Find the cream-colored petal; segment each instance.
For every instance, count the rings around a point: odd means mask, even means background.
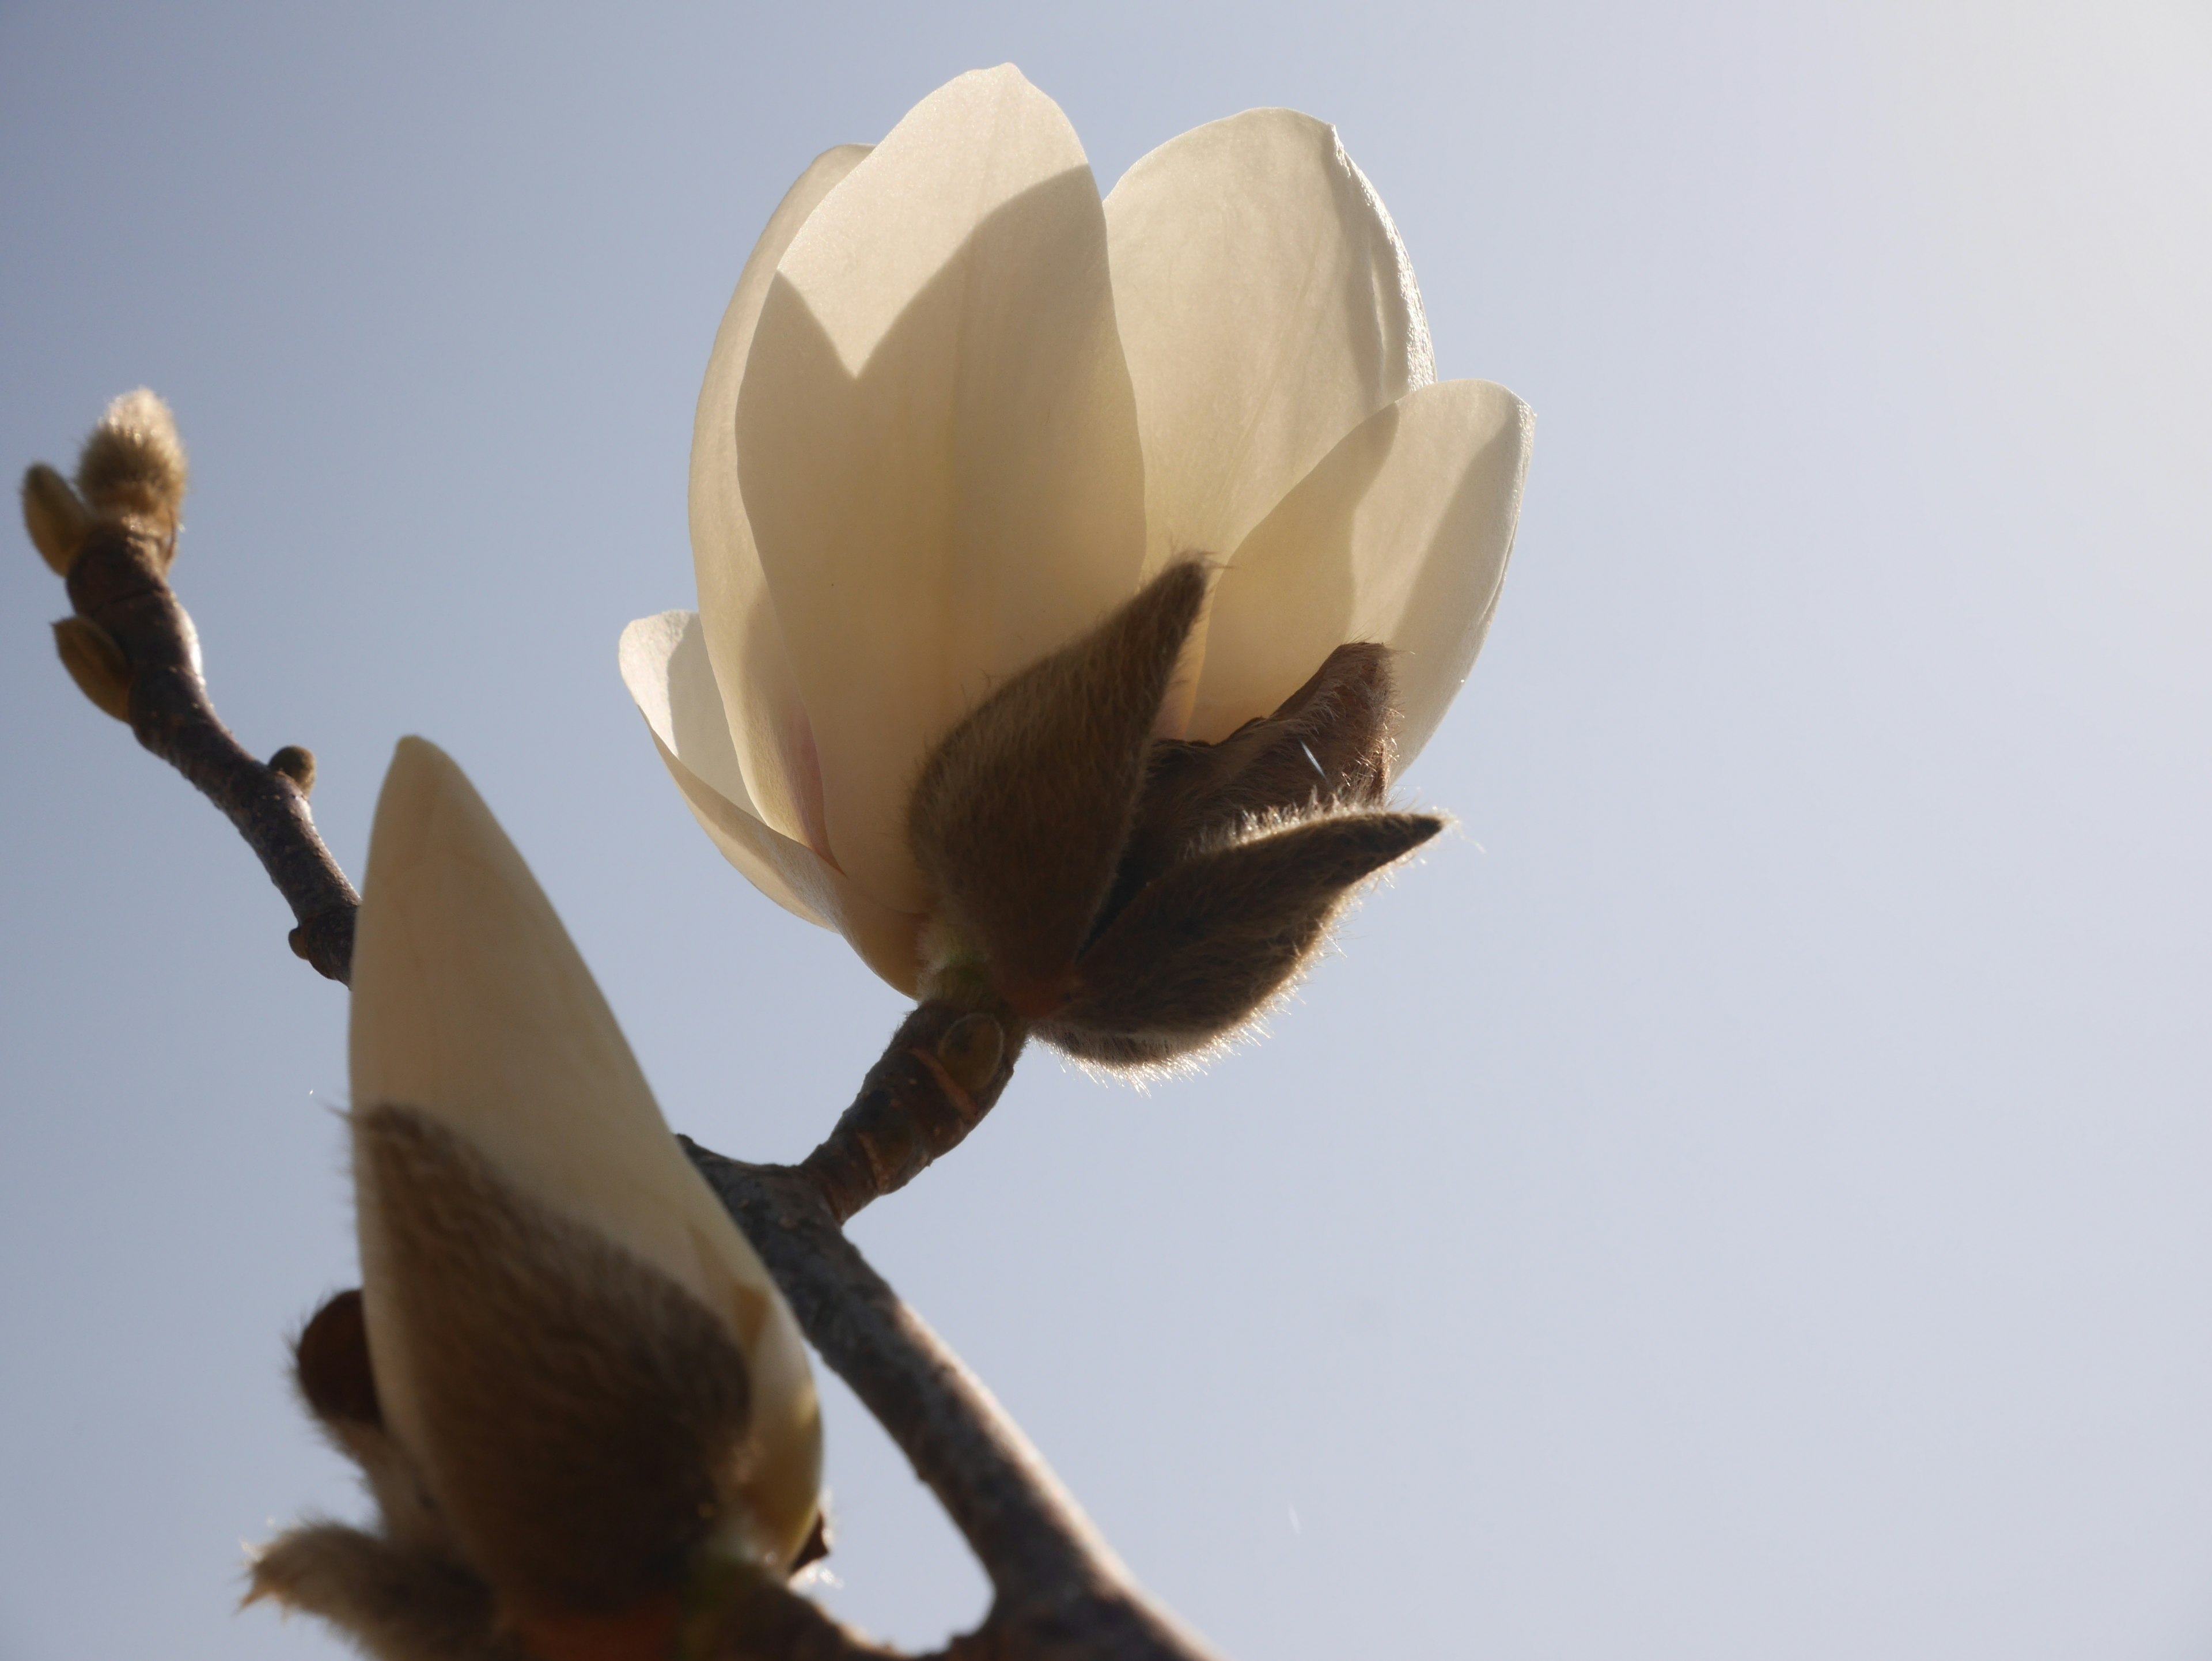
[[[716,335],[697,404],[690,476],[690,519],[701,617],[744,788],[729,796],[782,834],[813,844],[820,840],[820,790],[811,734],[745,513],[738,472],[735,416],[738,389],[763,301],[784,252],[820,202],[870,153],[868,145],[845,145],[819,155],[782,198],[747,261]]]
[[[762,1263],[677,1145],[600,992],[528,868],[460,770],[434,745],[411,737],[400,742],[377,806],[354,955],[350,1037],[352,1096],[356,1108],[398,1104],[422,1111],[466,1139],[529,1194],[614,1240],[690,1290],[728,1324],[749,1361],[760,1468],[775,1479],[751,1494],[764,1549],[794,1550],[811,1518],[818,1482],[818,1412],[796,1324]],[[423,1447],[422,1403],[410,1385],[410,1337],[398,1317],[377,1194],[365,1185],[359,1207],[365,1311],[381,1402],[401,1442]]]
[[[692,774],[737,807],[757,818],[763,817],[749,792],[724,712],[716,672],[710,661],[711,636],[701,612],[670,611],[632,621],[623,631],[618,643],[618,666],[625,685],[659,742],[677,754]]]
[[[1388,211],[1328,125],[1291,110],[1261,108],[1192,130],[1141,158],[1119,181],[1105,203],[1117,317],[1138,404],[1148,494],[1149,570],[1185,551],[1224,557],[1354,425],[1435,376],[1428,331],[1411,265]]]
[[[1090,626],[1133,591],[1143,555],[1143,480],[1134,406],[1115,329],[1100,202],[1080,144],[1059,109],[1010,66],[963,76],[928,97],[823,201],[790,244],[763,307],[738,402],[738,453],[744,502],[820,758],[828,851],[841,869],[893,910],[921,911],[928,899],[903,835],[907,798],[927,749],[996,683]]]
[[[1398,740],[1401,768],[1420,751],[1468,674],[1489,626],[1511,548],[1533,430],[1533,416],[1514,394],[1492,383],[1461,380],[1425,386],[1370,417],[1340,442],[1244,540],[1216,583],[1204,670],[1196,693],[1189,736],[1215,741],[1252,716],[1267,713],[1305,681],[1338,645],[1364,640],[1391,647],[1393,676],[1403,718]]]
[[[672,611],[634,621],[621,636],[620,665],[626,684],[652,730],[658,750],[690,811],[725,857],[762,891],[794,915],[844,934],[872,969],[902,992],[913,993],[919,970],[918,939],[923,918],[884,908],[813,851],[763,824],[747,800],[708,656],[707,637],[699,613]]]

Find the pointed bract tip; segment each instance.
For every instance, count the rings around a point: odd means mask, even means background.
[[[1267,828],[1176,864],[1140,891],[1079,959],[1077,995],[1037,1029],[1043,1039],[1084,1062],[1109,1068],[1152,1069],[1218,1046],[1261,1014],[1300,977],[1325,942],[1334,921],[1358,887],[1435,837],[1445,822],[1431,814],[1340,812]]]
[[[115,399],[84,444],[77,465],[76,487],[93,514],[141,520],[165,538],[174,535],[188,482],[187,459],[171,411],[159,397],[143,387]]]
[[[969,714],[930,753],[908,803],[908,835],[916,863],[934,890],[941,918],[988,963],[997,990],[1020,1008],[1031,995],[1048,1004],[1099,910],[1133,819],[1158,715],[1209,591],[1207,568],[1195,559],[1173,564],[1089,632],[1021,671]]]

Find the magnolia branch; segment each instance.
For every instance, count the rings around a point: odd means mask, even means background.
[[[297,921],[289,940],[295,952],[327,977],[344,981],[358,897],[315,830],[308,803],[315,766],[310,751],[287,745],[264,764],[246,750],[216,715],[202,674],[196,630],[166,578],[174,551],[173,537],[143,521],[103,517],[92,520],[64,570],[74,617],[56,626],[58,645],[74,678],[100,708],[125,720],[142,745],[179,771],[228,818],[255,853]],[[43,481],[35,474],[26,484],[27,515]]]
[[[983,1625],[951,1642],[942,1661],[1203,1661],[1208,1652],[1146,1599],[1025,1437],[985,1388],[851,1245],[842,1223],[957,1146],[997,1101],[1027,1034],[1022,1022],[989,995],[948,987],[924,1001],[903,1021],[829,1137],[798,1166],[744,1165],[684,1141],[686,1150],[767,1265],[809,1341],[881,1422],[975,1551],[994,1586],[994,1603]],[[358,896],[319,836],[308,806],[315,762],[297,745],[258,761],[222,722],[207,693],[195,626],[168,582],[185,473],[172,430],[131,435],[139,449],[119,457],[100,450],[126,399],[90,440],[75,486],[43,465],[26,474],[22,506],[33,543],[65,581],[73,614],[54,626],[62,660],[82,691],[204,794],[236,827],[295,914],[291,949],[331,980],[349,983]],[[782,1661],[893,1657],[781,1586],[747,1591],[725,1629],[720,1654]]]

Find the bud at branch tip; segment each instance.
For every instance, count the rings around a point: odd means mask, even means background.
[[[149,390],[141,388],[114,399],[85,443],[77,465],[76,487],[86,506],[96,515],[137,520],[165,539],[174,537],[188,481],[186,457],[167,405]]]

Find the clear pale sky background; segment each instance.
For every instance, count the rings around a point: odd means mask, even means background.
[[[250,746],[315,749],[319,822],[354,872],[394,739],[428,734],[467,767],[566,915],[677,1125],[733,1153],[793,1158],[832,1121],[900,1009],[841,942],[779,912],[724,866],[684,813],[615,673],[619,627],[694,596],[683,504],[692,400],[721,307],[769,208],[817,150],[878,136],[943,79],[1012,58],[1068,111],[1103,183],[1175,132],[1250,106],[1287,103],[1332,119],[1395,213],[1423,280],[1443,374],[1504,381],[1540,417],[1516,557],[1486,654],[1405,791],[1462,826],[1366,907],[1264,1044],[1148,1096],[1096,1085],[1038,1052],[969,1146],[858,1226],[864,1249],[993,1385],[1153,1589],[1234,1658],[2186,1658],[2212,1649],[2212,22],[2201,5],[1589,6],[154,6],[0,4],[0,464],[64,461],[108,396],[145,381],[173,400],[197,469],[178,582],[202,630],[219,707]],[[69,686],[48,643],[61,589],[10,526],[0,593],[0,1658],[336,1656],[323,1630],[235,1603],[244,1540],[362,1501],[287,1396],[286,1332],[353,1270],[341,1137],[344,998],[288,954],[283,908],[226,824]],[[833,1381],[827,1385],[840,1612],[916,1645],[978,1617],[985,1584],[895,1452]]]

